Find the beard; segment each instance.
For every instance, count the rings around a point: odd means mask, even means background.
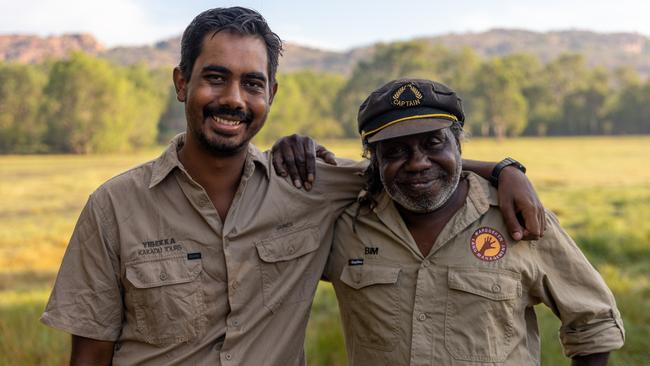
[[[191,132],[204,150],[212,155],[219,156],[231,156],[236,154],[246,147],[251,138],[244,138],[238,141],[233,141],[224,137],[209,138],[202,128],[196,129],[191,127]],[[253,120],[254,116],[251,111],[245,111],[237,110],[222,106],[214,107],[209,105],[203,108],[203,128],[206,120],[212,116],[223,116],[234,117],[240,120],[245,126],[249,126]]]
[[[458,187],[462,170],[462,161],[459,153],[455,169],[452,173],[443,172],[436,177],[434,185],[438,187],[437,194],[430,189],[417,192],[410,192],[402,190],[395,179],[388,185],[384,184],[384,188],[389,196],[397,203],[407,210],[416,213],[430,213],[442,207],[451,197]],[[380,177],[382,182],[385,182],[383,172],[380,168]]]
[[[212,155],[217,156],[231,156],[236,154],[244,148],[248,144],[249,140],[244,140],[237,142],[232,142],[225,140],[220,140],[212,139],[208,138],[203,130],[197,130],[199,131],[193,129],[192,132],[199,143],[203,149],[204,149]]]

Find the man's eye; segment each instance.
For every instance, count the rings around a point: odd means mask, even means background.
[[[397,159],[408,154],[408,150],[404,147],[393,147],[386,149],[384,152],[384,156],[389,159]]]
[[[426,140],[426,147],[429,148],[437,148],[443,145],[445,141],[444,138],[436,137],[432,137]]]
[[[260,81],[256,80],[248,80],[243,83],[245,87],[256,90],[260,90],[264,89],[264,83]]]
[[[207,75],[206,78],[210,83],[219,84],[224,82],[225,80],[225,79],[222,75],[218,75],[214,74],[216,75]]]

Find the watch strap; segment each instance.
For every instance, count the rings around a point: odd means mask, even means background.
[[[514,159],[510,157],[506,157],[506,158],[499,162],[493,169],[490,178],[491,183],[494,187],[498,187],[498,179],[500,174],[503,169],[509,166],[512,166],[518,169],[524,173],[526,173],[526,169],[524,165]]]

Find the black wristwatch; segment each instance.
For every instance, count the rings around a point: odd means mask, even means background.
[[[494,187],[498,187],[498,179],[501,172],[505,167],[512,166],[518,169],[524,173],[526,173],[526,168],[520,163],[512,158],[508,157],[501,161],[496,165],[492,171],[490,178],[490,182]]]

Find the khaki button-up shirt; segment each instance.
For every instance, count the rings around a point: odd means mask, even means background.
[[[46,324],[83,337],[116,342],[113,365],[304,365],[303,343],[311,302],[330,250],[334,222],[344,207],[355,198],[363,182],[359,174],[364,164],[340,160],[338,167],[317,163],[317,180],[311,193],[295,189],[288,180],[276,176],[268,155],[250,145],[240,186],[223,223],[204,189],[189,176],[178,159],[177,152],[185,139],[180,134],[160,157],[111,179],[91,195],[76,225],[42,321]]]
[[[350,206],[336,223],[333,249],[325,272],[333,283],[339,302],[350,364],[354,366],[403,365],[532,365],[540,363],[540,344],[534,305],[543,302],[562,320],[560,336],[567,357],[615,350],[623,345],[624,337],[622,322],[612,294],[598,273],[589,263],[552,214],[547,214],[547,231],[540,241],[511,242],[497,204],[496,191],[483,179],[470,173],[465,175],[469,183],[469,191],[464,205],[446,225],[426,258],[422,255],[389,196],[383,192],[374,211],[362,210],[354,226],[357,204]]]

